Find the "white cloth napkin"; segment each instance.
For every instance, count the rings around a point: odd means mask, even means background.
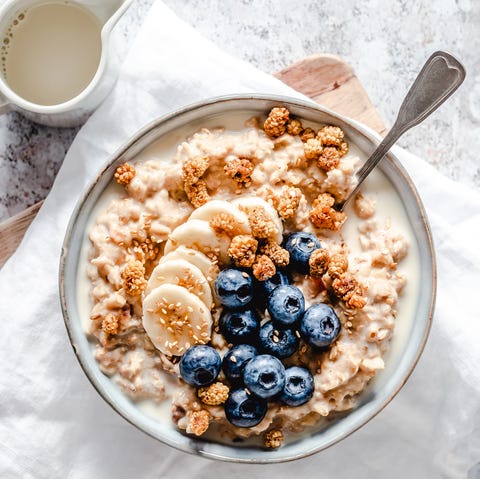
[[[226,55],[180,20],[158,1],[153,7],[125,63],[118,83],[112,94],[81,130],[66,157],[53,189],[17,252],[0,272],[0,478],[154,478],[259,477],[267,473],[279,479],[290,477],[353,478],[465,478],[469,469],[472,477],[480,477],[471,469],[480,459],[480,321],[477,304],[480,257],[477,245],[480,229],[480,194],[445,178],[423,161],[401,150],[395,150],[413,178],[425,202],[435,237],[439,268],[439,287],[435,320],[425,352],[407,385],[384,411],[359,431],[337,445],[312,457],[294,463],[266,466],[251,466],[216,462],[178,452],[146,436],[117,415],[95,392],[81,370],[68,341],[59,306],[57,276],[60,250],[69,216],[82,191],[95,175],[111,153],[147,122],[183,105],[219,94],[247,92],[298,94],[270,76]]]

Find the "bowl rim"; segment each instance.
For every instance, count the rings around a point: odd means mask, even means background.
[[[383,161],[391,161],[409,187],[425,230],[428,251],[431,261],[431,295],[428,305],[428,315],[422,337],[406,373],[402,379],[378,407],[352,428],[339,434],[331,441],[303,452],[286,457],[251,458],[226,456],[217,454],[194,447],[166,440],[158,437],[138,424],[112,400],[108,396],[80,352],[76,340],[71,321],[67,299],[65,272],[66,263],[77,220],[88,198],[106,172],[115,163],[139,141],[160,126],[167,123],[175,118],[196,110],[216,104],[248,100],[266,101],[314,110],[327,115],[346,124],[374,145],[378,145],[380,136],[369,128],[356,120],[344,116],[310,100],[306,101],[284,95],[264,94],[254,93],[250,94],[236,94],[216,96],[190,104],[174,110],[151,121],[140,129],[108,157],[97,174],[89,183],[79,198],[70,216],[61,250],[58,275],[61,309],[68,336],[75,355],[83,371],[98,394],[124,419],[144,433],[161,442],[178,450],[202,457],[229,462],[257,464],[268,464],[292,461],[313,455],[338,443],[361,428],[379,414],[393,399],[403,387],[413,372],[424,350],[432,325],[437,289],[437,267],[432,233],[423,203],[411,178],[396,156],[389,150]]]

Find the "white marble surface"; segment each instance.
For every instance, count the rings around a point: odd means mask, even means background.
[[[243,59],[268,72],[274,72],[308,55],[323,52],[338,54],[350,62],[387,124],[391,125],[403,97],[422,64],[434,50],[443,49],[454,53],[466,66],[468,76],[464,85],[455,96],[422,125],[405,135],[400,144],[423,157],[445,174],[480,189],[480,164],[476,152],[480,151],[480,9],[479,0],[367,0],[360,2],[348,0],[298,0],[294,2],[285,0],[164,0],[177,14],[231,54]],[[0,118],[0,221],[23,210],[46,196],[77,129],[52,129],[33,124],[13,112]],[[149,8],[154,0],[138,0],[118,26],[121,47],[126,51]],[[173,40],[163,48],[176,48]]]

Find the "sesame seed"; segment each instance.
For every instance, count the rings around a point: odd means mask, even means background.
[[[242,276],[246,278],[250,277],[249,276],[246,272],[242,272]]]
[[[248,388],[244,388],[244,392],[245,391],[247,395],[251,395],[251,393]]]
[[[237,359],[236,357],[232,355],[230,358],[230,361],[234,363],[237,363]]]
[[[277,336],[273,336],[272,339],[274,343],[278,343],[279,342],[279,338]]]
[[[298,330],[295,330],[295,334],[297,337],[298,338],[302,337],[301,336]]]

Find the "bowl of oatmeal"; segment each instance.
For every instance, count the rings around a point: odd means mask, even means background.
[[[149,124],[114,155],[79,202],[68,227],[61,259],[60,286],[63,313],[69,336],[80,364],[97,391],[119,414],[152,437],[181,450],[216,459],[244,462],[280,462],[308,456],[339,441],[373,418],[395,396],[413,370],[427,340],[435,298],[435,260],[427,218],[412,182],[392,153],[385,158],[343,213],[334,209],[356,185],[355,172],[377,143],[368,131],[319,106],[287,98],[249,95],[215,99],[183,109]]]

